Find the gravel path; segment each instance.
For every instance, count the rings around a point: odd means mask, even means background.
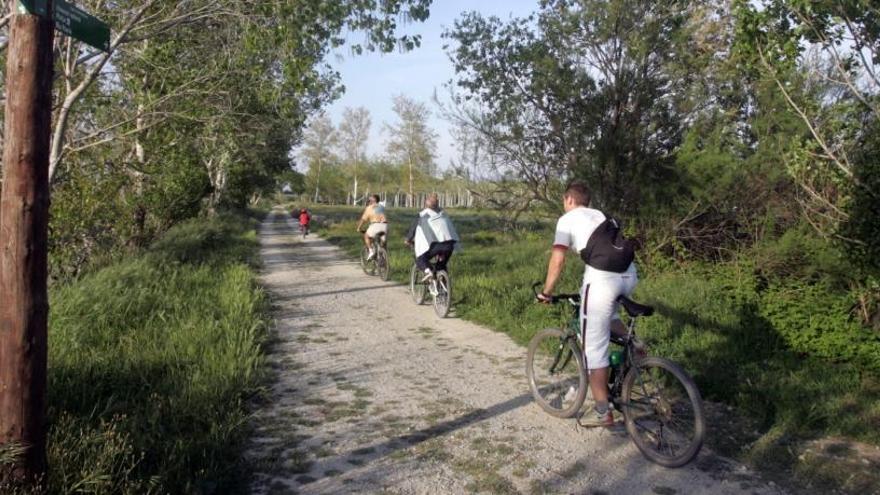
[[[268,402],[259,405],[254,420],[257,433],[247,454],[256,471],[253,493],[389,493],[412,494],[473,493],[684,494],[782,493],[744,467],[704,450],[695,462],[681,469],[664,469],[645,460],[622,430],[576,429],[572,420],[553,419],[531,402],[524,376],[525,349],[502,334],[456,318],[438,319],[430,306],[415,306],[404,286],[364,275],[357,264],[321,238],[295,236],[293,223],[278,209],[265,220],[260,235],[265,269],[261,279],[276,304],[277,338],[269,357],[276,376]]]

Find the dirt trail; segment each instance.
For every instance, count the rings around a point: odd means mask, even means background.
[[[773,483],[766,484],[744,467],[704,450],[698,459],[683,469],[669,470],[646,461],[622,430],[576,430],[572,421],[549,417],[531,402],[524,376],[525,350],[504,335],[456,318],[438,319],[429,306],[415,306],[403,286],[367,276],[339,250],[315,236],[304,239],[293,235],[293,223],[278,209],[266,219],[260,235],[265,266],[262,280],[275,300],[278,336],[270,357],[276,376],[269,402],[261,405],[254,420],[257,432],[248,455],[257,470],[253,493],[557,493],[601,494],[782,493]]]

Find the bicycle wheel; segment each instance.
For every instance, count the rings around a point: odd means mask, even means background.
[[[375,259],[371,260],[368,259],[369,253],[368,247],[364,246],[361,252],[360,262],[363,270],[367,275],[374,275],[376,271],[376,266]]]
[[[526,373],[530,389],[535,401],[545,412],[556,417],[565,418],[574,416],[582,406],[587,394],[587,378],[582,354],[573,338],[567,338],[566,333],[559,329],[544,329],[536,334],[529,343],[526,364]]]
[[[699,452],[705,436],[705,420],[699,391],[690,376],[676,364],[663,358],[649,357],[632,367],[625,377],[622,390],[623,410],[627,431],[638,448],[649,460],[666,467],[680,467],[691,461]]]
[[[451,285],[449,276],[447,272],[440,270],[435,273],[435,278],[436,294],[434,294],[433,305],[435,312],[440,318],[444,318],[448,315],[451,305]]]
[[[381,246],[377,248],[376,256],[375,260],[376,270],[380,278],[384,281],[388,280],[390,270],[388,257],[388,253],[385,247]]]
[[[423,275],[423,274],[414,263],[411,268],[410,285],[410,292],[413,300],[417,305],[421,305],[424,302],[426,293],[426,285],[420,281]]]

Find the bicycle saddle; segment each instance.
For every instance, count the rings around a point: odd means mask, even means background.
[[[647,305],[640,304],[624,296],[619,296],[618,301],[624,308],[631,317],[644,316],[649,316],[653,314],[654,308]]]

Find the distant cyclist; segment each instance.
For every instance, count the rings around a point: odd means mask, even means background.
[[[299,211],[298,217],[300,228],[304,237],[308,234],[310,224],[311,216],[307,209],[303,208]]]
[[[417,267],[425,273],[423,282],[429,281],[433,275],[430,259],[437,257],[436,270],[445,270],[448,262],[454,250],[460,249],[460,239],[449,216],[439,206],[438,196],[433,193],[426,198],[425,207],[414,221],[408,230],[405,239],[406,244],[414,247]]]
[[[388,230],[388,225],[386,216],[384,203],[380,202],[380,198],[378,194],[374,194],[369,197],[368,202],[357,225],[356,229],[359,233],[364,223],[369,223],[364,235],[364,241],[369,251],[368,260],[375,258],[376,251],[373,245],[373,241],[380,232],[387,236]]]
[[[592,263],[604,269],[595,268],[587,261],[581,291],[582,300],[580,322],[586,365],[589,371],[589,384],[595,402],[593,415],[582,418],[585,423],[598,426],[610,426],[614,424],[613,411],[609,408],[608,397],[610,332],[613,324],[615,334],[623,332],[623,326],[617,314],[617,298],[622,295],[629,295],[634,289],[638,279],[635,265],[630,257],[617,257],[614,246],[603,238],[604,231],[618,233],[616,222],[598,210],[590,208],[590,192],[584,184],[573,182],[567,188],[563,197],[564,215],[558,220],[545,283],[542,292],[537,295],[538,302],[550,302],[553,291],[563,269],[566,253],[569,249],[581,254],[582,258],[589,259],[591,252],[594,260],[601,255],[602,260]],[[604,244],[597,248],[597,240],[601,244],[604,239]]]

